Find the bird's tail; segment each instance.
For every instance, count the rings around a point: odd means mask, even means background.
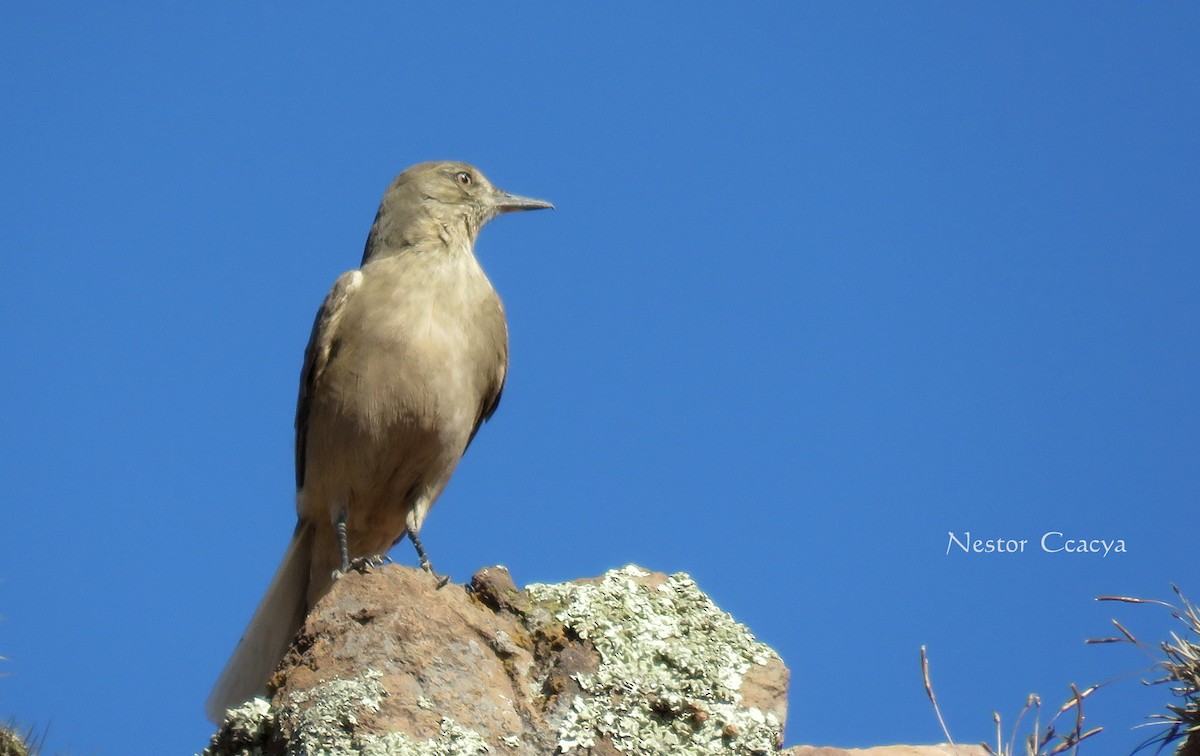
[[[206,715],[214,724],[221,724],[227,709],[242,704],[253,697],[267,692],[267,683],[282,659],[295,634],[303,622],[307,611],[307,590],[313,539],[312,525],[302,521],[298,526],[275,574],[241,639],[214,686],[205,704]]]

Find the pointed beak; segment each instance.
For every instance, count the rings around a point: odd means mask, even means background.
[[[548,201],[506,193],[496,188],[492,201],[497,213],[543,209],[554,209],[554,205]]]

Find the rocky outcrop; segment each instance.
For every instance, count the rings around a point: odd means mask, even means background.
[[[205,753],[214,756],[262,754],[377,754],[451,756],[486,753],[537,756],[560,753],[611,756],[618,754],[840,756],[981,756],[985,751],[974,746],[895,746],[861,750],[797,746],[781,753],[789,673],[778,655],[712,603],[687,575],[653,573],[631,566],[591,579],[516,589],[505,567],[490,567],[477,572],[468,586],[445,585],[421,570],[391,565],[345,575],[312,611],[272,681],[273,695],[231,710]]]
[[[902,745],[874,747],[863,749],[845,749],[829,747],[798,746],[787,750],[785,756],[991,756],[992,752],[980,745],[940,744],[938,745],[918,746]]]
[[[782,744],[788,673],[780,658],[708,599],[688,576],[651,573],[632,566],[593,579],[516,589],[504,567],[481,569],[467,587],[451,585],[440,588],[432,577],[418,570],[393,565],[345,576],[314,608],[274,678],[271,702],[260,699],[231,711],[206,754],[297,753],[442,754],[662,753],[749,754],[777,752]]]

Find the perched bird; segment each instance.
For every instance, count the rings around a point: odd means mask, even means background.
[[[505,380],[508,357],[507,327],[502,303],[474,256],[473,245],[482,226],[500,213],[553,207],[549,202],[509,194],[493,186],[475,167],[459,162],[429,162],[403,170],[386,190],[369,234],[360,268],[340,275],[319,310],[304,356],[296,418],[297,524],[289,546],[248,627],[210,694],[205,710],[219,724],[226,709],[261,694],[309,609],[330,589],[335,575],[350,568],[352,560],[380,557],[407,534],[415,546],[423,569],[433,571],[419,535],[422,523],[481,424],[495,412]]]

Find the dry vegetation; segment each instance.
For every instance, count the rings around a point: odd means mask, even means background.
[[[1152,680],[1143,680],[1143,684],[1151,686],[1167,686],[1174,700],[1165,706],[1167,713],[1149,714],[1147,726],[1158,726],[1162,730],[1147,740],[1144,746],[1157,745],[1159,749],[1183,741],[1176,752],[1178,756],[1200,756],[1200,611],[1182,593],[1177,586],[1171,585],[1180,606],[1163,601],[1119,596],[1101,596],[1097,600],[1136,604],[1146,604],[1167,608],[1182,625],[1182,633],[1171,631],[1169,640],[1160,641],[1157,646],[1141,641],[1117,620],[1111,620],[1121,635],[1117,637],[1093,639],[1087,643],[1129,643],[1146,653],[1154,662],[1152,668],[1159,675]]]

